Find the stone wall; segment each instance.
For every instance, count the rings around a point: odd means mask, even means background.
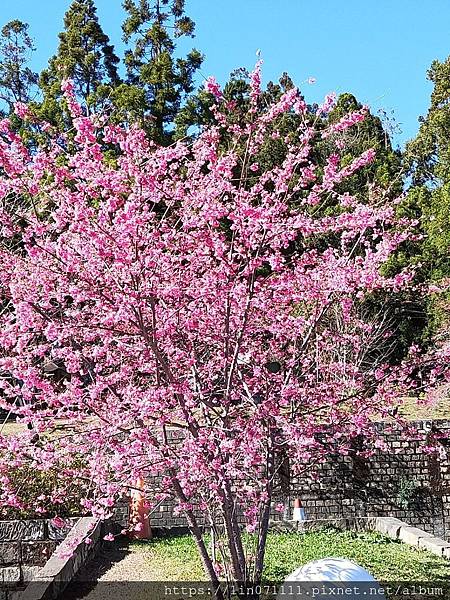
[[[57,527],[49,520],[29,520],[25,521],[0,521],[0,587],[21,587],[34,576],[37,569],[45,564],[48,559],[73,526],[74,520],[67,520],[63,527]]]
[[[69,531],[65,533],[64,538],[57,550],[49,559],[44,566],[36,571],[24,591],[18,596],[16,600],[55,600],[64,598],[64,591],[81,568],[95,555],[101,546],[101,539],[104,529],[104,525],[94,517],[81,517],[76,519]],[[90,544],[85,543],[86,538],[90,538]]]
[[[308,519],[326,518],[388,516],[398,518],[438,536],[450,538],[450,470],[448,442],[450,437],[450,421],[421,421],[416,424],[417,435],[410,436],[399,431],[390,431],[387,426],[379,426],[387,447],[366,460],[357,456],[335,457],[319,468],[316,477],[305,478],[293,484],[292,497],[301,497]],[[436,437],[439,453],[428,451]]]
[[[450,465],[449,460],[450,420],[418,422],[412,425],[417,433],[413,435],[391,430],[390,426],[383,424],[378,425],[387,447],[383,450],[379,450],[369,458],[363,459],[356,453],[352,456],[330,456],[329,460],[309,476],[292,482],[289,502],[291,507],[283,515],[273,512],[272,519],[291,518],[294,498],[300,497],[308,519],[370,517],[396,517],[437,536],[450,539]],[[174,501],[165,501],[151,513],[152,528],[161,529],[175,527],[186,527],[184,516],[174,514]],[[127,503],[122,503],[118,509],[118,518],[123,527],[127,523],[128,515]],[[427,450],[432,438],[440,438],[438,455]],[[199,521],[205,524],[204,515],[198,513]],[[276,498],[287,502],[287,498]]]

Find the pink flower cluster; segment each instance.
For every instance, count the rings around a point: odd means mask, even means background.
[[[195,505],[225,518],[230,552],[237,558],[231,569],[238,580],[241,567],[237,514],[241,508],[248,530],[258,531],[274,500],[276,456],[288,456],[293,474],[301,473],[333,452],[347,453],[354,436],[376,437],[371,416],[395,402],[407,386],[407,367],[389,369],[373,356],[382,336],[361,306],[374,291],[388,292],[409,286],[410,273],[387,277],[381,267],[408,235],[406,225],[396,230],[391,205],[365,205],[338,191],[343,180],[374,160],[374,151],[369,150],[342,169],[339,154],[331,155],[324,170],[314,160],[319,136],[296,89],[288,91],[277,103],[257,111],[261,83],[260,62],[251,76],[251,109],[242,123],[228,122],[227,106],[217,105],[220,122],[204,131],[193,144],[181,141],[169,148],[156,147],[138,127],[106,126],[85,115],[76,100],[71,82],[64,82],[64,91],[76,132],[73,153],[65,157],[58,138],[32,154],[4,121],[0,126],[8,139],[0,141],[0,192],[3,202],[2,237],[15,240],[0,247],[0,285],[9,309],[2,312],[0,327],[0,406],[7,409],[14,403],[23,423],[31,424],[20,436],[0,436],[0,499],[7,505],[21,504],[7,470],[24,466],[57,472],[61,480],[52,500],[63,502],[65,486],[75,478],[88,482],[83,506],[101,519],[110,516],[115,501],[139,478],[154,476],[160,483],[149,503],[170,495],[197,532]],[[295,137],[278,138],[284,145],[284,159],[268,168],[257,157],[264,140],[276,138],[278,120],[287,114],[300,116]],[[358,112],[333,126],[336,136],[364,116]],[[6,199],[18,196],[25,200],[19,220]],[[328,213],[310,209],[330,201],[333,197],[341,210]],[[211,77],[205,87],[219,99],[221,90]],[[51,435],[62,422],[71,435]],[[334,102],[330,96],[320,110],[327,112]],[[325,247],[321,240],[334,240]]]
[[[352,126],[365,120],[366,116],[367,118],[368,111],[367,107],[365,107],[359,111],[356,111],[345,116],[341,118],[338,122],[331,125],[322,133],[322,137],[326,138],[334,134],[342,132]]]
[[[204,86],[206,91],[210,93],[219,101],[223,98],[222,93],[220,86],[216,80],[215,77],[211,76],[206,79]]]

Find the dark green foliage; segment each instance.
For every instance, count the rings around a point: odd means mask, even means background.
[[[64,108],[61,98],[61,81],[68,78],[73,80],[77,96],[88,111],[97,110],[103,107],[110,107],[110,98],[113,90],[119,83],[117,68],[119,61],[109,40],[98,21],[97,12],[93,0],[74,0],[66,13],[64,20],[64,31],[59,34],[59,44],[57,54],[50,59],[48,67],[41,73],[40,84],[43,94],[43,102],[41,108],[41,115],[53,124],[62,125]]]
[[[192,49],[185,58],[175,57],[176,39],[185,36],[193,37],[195,24],[184,12],[184,0],[125,0],[123,4],[128,16],[123,25],[124,41],[132,46],[125,52],[125,64],[127,72],[127,85],[116,91],[115,101],[120,111],[128,109],[131,115],[138,118],[141,124],[155,141],[168,144],[172,139],[172,124],[184,100],[194,89],[193,76],[202,63],[203,58],[199,51]]]
[[[408,263],[413,264],[417,271],[420,281],[427,281],[438,282],[450,275],[450,254],[448,250],[450,246],[450,181],[434,189],[430,189],[424,186],[413,186],[398,208],[398,215],[417,220],[417,233],[420,237],[414,242],[410,242],[398,257],[404,264]]]
[[[211,125],[215,121],[212,108],[216,101],[213,95],[206,91],[203,87],[189,97],[186,103],[178,113],[175,120],[176,126],[176,137],[181,138],[189,134],[195,135],[201,127]],[[249,82],[249,72],[244,68],[240,68],[233,71],[223,89],[223,96],[229,110],[228,119],[233,119],[237,122],[242,122],[248,113],[250,87]]]
[[[429,283],[444,284],[450,277],[450,105],[450,57],[442,62],[434,61],[428,72],[428,78],[434,85],[429,109],[426,116],[420,119],[421,123],[418,134],[415,139],[408,143],[405,152],[405,162],[409,170],[412,184],[406,197],[399,207],[399,214],[418,220],[417,230],[421,237],[415,242],[405,246],[399,260],[406,264],[411,264],[417,269],[418,281],[425,284]],[[427,299],[426,306],[428,324],[425,333],[428,340],[438,341],[447,336],[450,330],[448,312],[450,302],[448,294],[438,294]]]
[[[12,20],[1,29],[0,36],[0,99],[3,103],[3,112],[10,114],[13,110],[14,102],[28,103],[34,97],[39,76],[29,68],[28,64],[32,53],[35,49],[33,42],[29,34],[29,25],[18,20]]]
[[[420,236],[417,241],[405,245],[399,259],[415,268],[417,273],[417,281],[425,285],[434,284],[444,287],[450,276],[450,181],[432,190],[424,186],[413,187],[408,194],[400,209],[418,220],[417,229]],[[424,331],[424,339],[429,343],[438,342],[448,337],[450,330],[449,314],[450,300],[450,293],[434,294],[426,298],[424,305],[427,317],[427,325]]]
[[[393,149],[389,134],[383,126],[381,119],[369,111],[367,117],[361,122],[354,125],[343,133],[343,141],[345,145],[345,151],[342,157],[342,165],[348,164],[368,149],[373,149],[376,153],[376,158],[371,164],[359,170],[345,182],[341,190],[349,193],[364,201],[376,201],[377,195],[381,193],[392,198],[397,197],[402,191],[403,186],[400,151]],[[327,123],[336,123],[344,116],[362,109],[363,105],[350,93],[344,93],[338,98],[335,106],[328,116]]]
[[[410,168],[414,184],[421,185],[439,184],[450,180],[450,105],[449,101],[450,95],[450,56],[444,62],[434,61],[426,76],[434,85],[431,97],[430,107],[426,116],[419,119],[421,123],[418,134],[406,147],[405,158]]]
[[[417,137],[406,146],[405,160],[409,168],[413,184],[400,208],[408,216],[416,218],[419,223],[419,230],[423,237],[415,246],[411,254],[411,260],[420,265],[421,280],[437,282],[450,276],[450,133],[450,57],[443,62],[434,61],[428,73],[428,79],[433,82],[434,88],[431,97],[431,103],[426,117],[421,118],[421,123]]]
[[[85,497],[87,485],[80,484],[80,480],[72,476],[72,483],[68,486],[67,481],[70,477],[69,472],[60,471],[53,469],[46,471],[41,471],[28,467],[21,467],[7,474],[9,480],[13,490],[24,505],[23,509],[8,507],[1,507],[0,512],[0,519],[9,519],[51,518],[57,515],[61,517],[79,516],[86,513],[80,500]],[[74,469],[79,468],[75,464]]]

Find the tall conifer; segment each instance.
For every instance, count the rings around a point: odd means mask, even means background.
[[[107,35],[103,31],[98,19],[96,7],[93,0],[74,0],[65,15],[64,20],[64,29],[59,35],[59,45],[56,55],[51,58],[47,69],[42,72],[40,79],[40,84],[44,95],[43,108],[44,116],[53,122],[61,119],[62,112],[61,101],[61,80],[68,78],[73,80],[77,96],[88,112],[97,108],[111,96],[112,89],[120,82],[117,70],[119,59],[116,55]]]

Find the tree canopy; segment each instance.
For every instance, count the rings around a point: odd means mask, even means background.
[[[30,69],[29,63],[34,47],[33,41],[29,33],[29,25],[18,20],[13,20],[2,27],[0,34],[0,99],[4,104],[3,112],[13,114],[14,103],[19,102],[26,103],[31,101],[36,93],[36,86],[38,82],[38,75]]]
[[[183,101],[194,89],[194,76],[203,59],[201,53],[194,48],[183,58],[175,55],[176,40],[182,37],[193,37],[195,24],[184,12],[184,0],[125,0],[123,4],[128,16],[123,25],[123,40],[131,46],[125,53],[124,59],[127,75],[127,85],[120,90],[117,99],[119,106],[126,106],[132,97],[132,109],[139,117],[142,125],[157,142],[166,143],[172,139],[171,131],[174,120],[179,111]]]
[[[95,5],[93,0],[74,0],[65,15],[64,20],[64,29],[59,35],[59,45],[56,55],[50,59],[48,67],[40,74],[40,86],[43,94],[42,113],[47,120],[58,123],[62,117],[63,108],[61,104],[61,82],[69,77],[73,81],[77,96],[83,104],[88,112],[99,110],[104,104],[109,102],[113,89],[119,82],[117,67],[119,60],[99,22]]]
[[[213,79],[207,85],[216,98],[216,122],[202,132],[192,146],[190,140],[157,149],[142,129],[101,123],[83,114],[72,81],[62,83],[75,134],[72,154],[67,160],[57,132],[41,153],[31,153],[6,122],[2,131],[7,140],[0,148],[4,171],[0,177],[3,240],[19,236],[22,242],[20,254],[4,243],[0,249],[0,288],[8,308],[2,313],[0,332],[1,406],[12,407],[31,428],[18,436],[0,436],[1,500],[8,506],[22,506],[21,494],[9,477],[8,467],[49,470],[60,474],[59,495],[77,478],[88,482],[82,505],[100,518],[108,518],[116,500],[140,478],[158,477],[150,503],[170,495],[187,518],[208,578],[216,585],[223,574],[229,582],[258,583],[261,579],[270,512],[273,505],[279,456],[288,457],[293,475],[334,453],[347,453],[353,439],[364,433],[369,444],[378,438],[373,416],[386,414],[401,396],[419,389],[413,374],[422,359],[414,347],[409,362],[393,368],[383,341],[394,334],[364,309],[364,301],[378,290],[403,290],[411,284],[408,268],[390,277],[380,268],[409,234],[407,221],[397,223],[388,198],[374,206],[338,190],[345,181],[376,160],[370,149],[342,167],[338,153],[345,152],[345,132],[361,119],[358,111],[316,132],[306,118],[297,137],[286,143],[286,157],[248,184],[247,172],[258,173],[258,153],[270,130],[276,136],[286,114],[307,115],[307,106],[294,86],[259,114],[255,110],[261,98],[259,65],[251,75],[249,116],[237,125]],[[218,537],[225,571],[214,561],[195,512],[197,506],[208,516],[212,529],[225,526],[225,537]],[[336,148],[320,173],[311,161],[317,140],[333,138]],[[332,193],[341,209],[332,215],[316,216],[308,210]],[[445,373],[448,349],[426,360],[434,380]],[[254,555],[245,554],[240,519],[257,538]],[[18,190],[31,201],[18,208],[7,199]],[[340,242],[326,248],[314,242],[330,234]],[[60,421],[71,424],[69,435],[53,435]],[[116,146],[115,161],[108,160],[106,144]],[[219,131],[228,130],[229,145],[225,149]],[[331,104],[327,99],[319,110],[330,112]],[[56,378],[49,362],[62,371]],[[249,150],[243,158],[239,150],[243,145]],[[292,201],[303,188],[302,201]]]

